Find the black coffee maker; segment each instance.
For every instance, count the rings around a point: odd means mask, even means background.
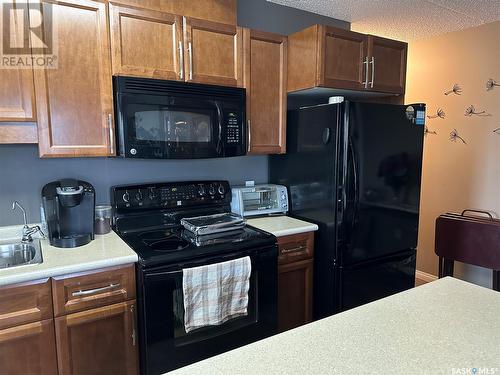
[[[95,191],[93,186],[89,183],[84,181],[72,179],[62,179],[46,184],[42,190],[42,198],[45,217],[48,228],[48,237],[52,246],[64,248],[71,248],[85,245],[94,239],[94,223]]]

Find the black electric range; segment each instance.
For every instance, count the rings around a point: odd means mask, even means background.
[[[193,182],[157,183],[112,187],[111,192],[113,211],[113,228],[118,234],[139,256],[137,267],[137,294],[140,364],[141,374],[159,374],[255,341],[276,333],[277,329],[277,239],[272,235],[250,226],[206,236],[194,236],[180,225],[181,219],[230,212],[231,193],[228,181],[201,181]],[[218,263],[246,256],[250,257],[252,270],[250,281],[248,315],[231,320],[221,325],[206,327],[187,333],[184,328],[184,316],[182,280],[183,269]]]

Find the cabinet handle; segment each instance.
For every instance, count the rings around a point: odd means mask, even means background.
[[[115,151],[114,150],[114,140],[113,121],[112,115],[110,112],[108,115],[108,126],[110,142],[110,154],[113,155],[114,155]]]
[[[281,252],[283,254],[294,252],[297,252],[302,250],[306,250],[308,246],[302,245],[296,247],[287,249],[283,249]]]
[[[375,65],[375,60],[373,56],[372,55],[370,63],[372,66],[371,72],[371,76],[370,87],[372,88],[374,87],[374,83]]]
[[[189,73],[189,80],[192,80],[193,78],[193,60],[192,45],[191,41],[189,42],[188,43],[189,61],[190,68]]]
[[[364,59],[363,63],[365,66],[365,79],[362,83],[364,87],[364,88],[368,88],[368,73],[369,65],[368,67],[369,62],[368,61],[368,57],[365,57],[365,61]]]
[[[105,291],[116,288],[120,286],[120,283],[112,283],[110,285],[98,288],[86,290],[80,290],[72,293],[72,296],[75,297],[81,296],[85,296]]]
[[[248,130],[247,128],[248,134],[248,139],[247,152],[250,152],[251,148],[251,120],[247,120]]]
[[[180,64],[180,70],[179,75],[181,80],[185,79],[184,78],[184,54],[182,41],[179,40],[179,46]]]
[[[130,312],[132,316],[132,322],[133,326],[131,338],[132,338],[132,345],[135,346],[136,346],[136,326],[135,311],[135,307],[136,306],[132,305],[130,307]]]

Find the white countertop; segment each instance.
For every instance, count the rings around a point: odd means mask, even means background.
[[[174,371],[175,375],[220,374],[228,375],[251,374],[417,374],[473,374],[470,369],[477,368],[476,374],[500,374],[500,293],[448,277],[424,285],[286,332],[208,359]]]
[[[64,249],[51,246],[48,240],[41,240],[41,246],[43,261],[41,264],[36,264],[0,269],[0,285],[5,285],[72,273],[79,272],[120,265],[137,262],[138,258],[137,254],[114,232],[112,231],[105,235],[96,235],[94,240],[88,244],[80,247]],[[21,233],[21,227],[10,227],[0,228],[0,241],[2,242],[16,239],[15,234]]]
[[[247,224],[272,234],[277,237],[290,235],[313,231],[318,231],[318,225],[310,223],[287,216],[268,216],[270,217],[253,218],[247,219]]]

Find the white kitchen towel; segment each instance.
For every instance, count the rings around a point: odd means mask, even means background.
[[[251,264],[250,256],[225,262],[186,269],[183,269],[184,323],[186,332],[210,325],[219,325],[231,319],[241,316],[247,315],[249,284],[250,286]]]

